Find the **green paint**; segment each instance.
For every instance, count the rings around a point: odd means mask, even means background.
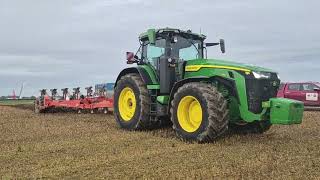
[[[270,119],[272,124],[300,124],[302,120],[304,110],[304,106],[302,102],[289,99],[281,98],[271,98],[270,101],[271,108],[270,115]]]
[[[237,99],[235,97],[231,96],[229,99],[229,114],[230,120],[231,122],[235,122],[239,120],[240,118],[241,120],[241,113],[240,115],[239,105]]]
[[[301,118],[299,113],[289,108],[281,108],[281,110],[275,109],[272,105],[273,102],[281,103],[283,104],[288,103],[287,101],[272,99],[272,101],[267,101],[262,103],[262,107],[265,109],[261,113],[257,114],[253,113],[249,111],[247,99],[245,79],[243,75],[239,73],[239,71],[222,68],[223,69],[215,68],[202,68],[197,71],[191,72],[185,72],[185,78],[196,77],[211,77],[218,76],[233,80],[235,81],[236,89],[239,97],[239,101],[234,97],[229,97],[229,102],[230,122],[236,122],[240,120],[247,122],[252,122],[257,120],[261,120],[270,119],[272,123],[283,124],[297,123],[301,122]],[[271,70],[254,66],[251,66],[227,61],[215,60],[198,59],[196,60],[191,60],[187,62],[187,66],[190,65],[213,65],[243,68],[248,69],[252,71],[267,71],[272,72]],[[153,66],[149,65],[140,65],[140,67],[144,68],[148,73],[153,83],[147,86],[148,89],[161,89]],[[158,96],[157,101],[163,104],[167,104],[169,100],[169,96]],[[223,93],[224,96],[228,96],[229,92],[223,87],[218,87],[218,90]],[[233,73],[234,78],[229,77],[229,72]],[[270,116],[268,109],[272,110],[271,111]]]
[[[148,35],[148,39],[150,44],[155,44],[156,36],[156,34],[155,29],[148,29],[147,33]]]
[[[168,104],[169,98],[169,96],[157,96],[157,101],[162,104]]]
[[[192,72],[186,72],[185,74],[185,78],[195,77],[202,76],[210,77],[217,76],[223,77],[228,79],[235,80],[237,91],[239,98],[238,108],[235,110],[230,111],[234,113],[231,117],[237,118],[237,113],[239,110],[241,119],[233,119],[230,121],[237,120],[241,120],[248,122],[252,122],[256,120],[262,120],[264,113],[265,112],[263,112],[259,114],[255,114],[249,111],[247,99],[246,88],[245,80],[244,76],[237,71],[233,70],[226,69],[206,68],[202,68],[198,71]],[[228,63],[228,61],[217,61],[217,65],[213,60],[208,60],[200,59],[198,60],[194,60],[188,61],[187,65],[193,64],[193,65],[197,63],[200,64],[209,63],[209,61],[212,66],[213,65],[234,66],[235,68],[238,63],[234,63],[232,62]],[[240,65],[240,64],[236,67],[247,68],[245,69],[256,70],[261,70],[262,68],[246,66],[247,65]],[[232,79],[229,75],[229,71],[233,72],[234,78]],[[233,108],[235,108],[235,105],[233,105]]]
[[[241,63],[234,62],[225,60],[211,59],[197,59],[193,60],[189,60],[187,64],[188,65],[211,65],[224,66],[228,66],[232,67],[248,69],[254,71],[261,71],[270,72],[274,72],[273,70],[261,67],[249,65]]]
[[[265,101],[267,102],[262,102],[262,107],[265,108],[270,108],[271,106],[270,101]]]
[[[160,89],[160,85],[158,84],[154,85],[147,85],[147,89]]]
[[[158,81],[158,79],[156,75],[155,70],[153,66],[149,64],[144,64],[146,65],[139,65],[139,67],[140,67],[146,70],[146,71],[149,75],[150,78],[152,82],[152,84],[159,84]]]

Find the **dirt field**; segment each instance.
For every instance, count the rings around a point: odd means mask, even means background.
[[[112,115],[60,113],[35,115],[30,109],[0,106],[0,179],[23,178],[87,178],[91,179],[102,178],[165,178],[169,177],[182,178],[209,178],[213,177],[224,178],[241,178],[250,179],[255,178],[262,179],[266,178],[281,179],[320,179],[320,112],[306,112],[303,125],[283,126],[273,126],[270,131],[262,135],[242,135],[230,134],[214,143],[208,144],[188,144],[176,139],[172,130],[168,128],[145,132],[129,132],[118,129]]]

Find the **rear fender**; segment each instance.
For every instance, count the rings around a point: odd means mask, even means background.
[[[121,78],[123,76],[127,74],[134,73],[139,74],[143,81],[146,85],[153,84],[153,82],[147,71],[143,68],[137,67],[131,67],[129,68],[123,69],[119,74],[115,83],[115,85],[116,87],[117,83]]]

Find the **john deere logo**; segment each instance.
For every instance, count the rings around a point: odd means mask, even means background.
[[[273,81],[273,86],[277,86],[277,82],[275,81]]]

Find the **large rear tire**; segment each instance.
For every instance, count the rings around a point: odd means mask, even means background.
[[[173,128],[180,139],[187,141],[195,141],[200,143],[212,141],[224,134],[228,130],[229,116],[229,112],[227,108],[227,102],[222,95],[215,87],[209,84],[205,83],[195,82],[185,84],[177,90],[171,103],[170,114],[171,112],[171,120],[173,124]]]
[[[151,128],[150,117],[149,119],[150,99],[149,94],[146,86],[139,75],[134,73],[130,73],[121,77],[122,78],[118,81],[114,91],[114,113],[115,119],[118,125],[122,128],[129,130],[140,130],[147,129]]]

